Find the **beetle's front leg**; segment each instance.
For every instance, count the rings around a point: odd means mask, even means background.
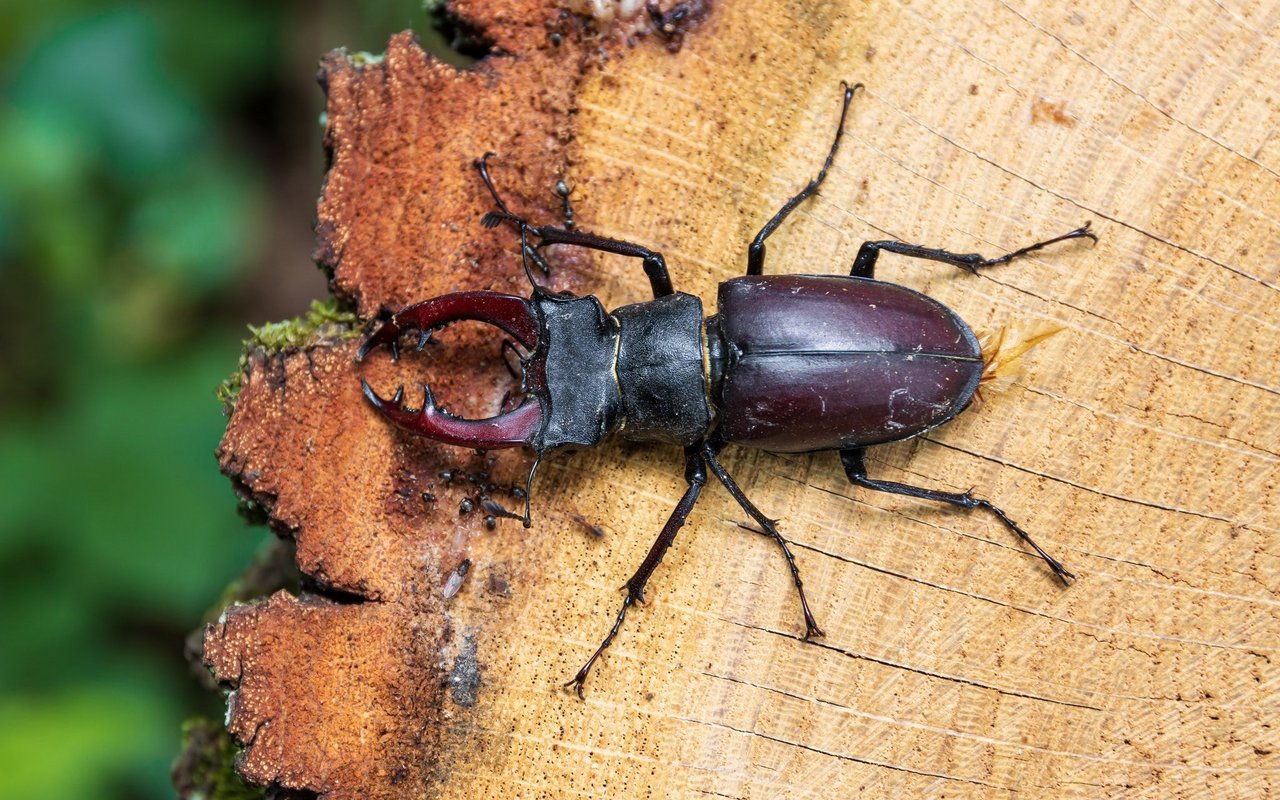
[[[942,502],[962,507],[968,510],[984,508],[996,515],[1004,525],[1028,545],[1042,558],[1064,585],[1068,585],[1076,577],[1045,551],[1002,510],[987,500],[973,497],[969,492],[956,493],[927,489],[894,482],[869,478],[866,471],[863,448],[840,450],[841,459],[848,478],[856,485],[883,492]]]
[[[706,483],[706,471],[702,454],[702,442],[685,448],[685,474],[688,488],[672,513],[641,565],[625,585],[626,596],[614,624],[600,646],[572,679],[565,686],[574,686],[579,697],[583,699],[583,686],[591,668],[604,651],[609,647],[619,631],[629,607],[636,602],[644,603],[644,589],[648,580],[673,542],[678,531],[685,523]]]
[[[862,244],[855,258],[850,276],[873,279],[876,261],[881,251],[949,264],[976,274],[977,270],[1003,264],[1053,244],[1072,239],[1087,238],[1096,243],[1098,238],[1090,229],[1090,223],[1086,222],[1082,227],[1056,237],[1030,245],[994,258],[987,258],[979,254],[959,254],[944,250],[895,241],[869,241]]]
[[[674,290],[663,255],[637,244],[600,236],[577,230],[547,226],[537,227],[530,225],[528,221],[510,211],[500,197],[488,173],[487,158],[492,154],[487,153],[480,159],[476,160],[475,165],[499,210],[487,213],[480,223],[487,228],[493,228],[505,221],[510,222],[522,233],[522,251],[536,263],[545,274],[549,273],[549,268],[537,248],[525,245],[524,238],[526,232],[539,238],[539,246],[550,244],[564,244],[642,259],[643,268],[650,281],[655,298],[673,294]],[[565,187],[566,224],[572,221],[572,213],[567,198],[569,190]]]

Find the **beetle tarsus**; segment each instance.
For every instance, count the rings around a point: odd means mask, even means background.
[[[541,453],[537,453],[530,468],[523,493],[524,505],[524,512],[522,520],[522,526],[527,529],[531,527],[531,505],[532,483],[541,461]]]
[[[983,508],[992,512],[1013,532],[1028,545],[1044,560],[1059,579],[1067,587],[1077,577],[1045,551],[1019,526],[1001,509],[987,500],[980,498],[974,498],[970,492],[966,492],[963,496],[967,501],[963,504],[967,508]]]
[[[486,496],[481,495],[480,504],[483,509],[491,515],[497,517],[523,520],[523,516],[507,509],[497,502]]]
[[[978,269],[1004,264],[1053,244],[1068,240],[1082,238],[1088,238],[1096,245],[1098,236],[1090,231],[1091,221],[1087,221],[1084,225],[1065,234],[1021,248],[1017,250],[992,259],[983,259],[967,268],[976,274]]]
[[[573,190],[563,179],[557,181],[554,187],[554,193],[563,200],[563,227],[567,230],[573,229],[576,225],[572,206],[571,197]]]
[[[631,604],[637,600],[637,596],[629,591],[610,631],[602,643],[571,680],[564,684],[564,688],[574,687],[579,698],[585,700],[584,689],[585,681],[592,667],[605,650],[609,647],[620,629],[627,611]]]

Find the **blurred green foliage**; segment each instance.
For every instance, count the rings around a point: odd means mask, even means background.
[[[200,688],[183,656],[183,639],[270,536],[237,518],[235,497],[211,455],[225,423],[213,391],[236,365],[246,322],[263,322],[255,291],[274,286],[270,269],[283,263],[267,246],[282,205],[308,220],[323,175],[317,120],[323,96],[309,85],[318,57],[334,46],[380,52],[390,32],[426,24],[419,0],[179,4],[144,0],[121,6],[83,0],[47,0],[39,4],[5,3],[0,41],[0,566],[0,800],[173,797],[168,769],[178,750],[180,721],[197,713],[222,717],[221,699]],[[304,194],[282,195],[279,181],[284,163],[300,166]],[[302,126],[309,148],[290,148],[280,126]]]

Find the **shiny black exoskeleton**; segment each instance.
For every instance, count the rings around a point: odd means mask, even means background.
[[[534,289],[529,299],[488,292],[459,292],[412,305],[393,315],[366,340],[359,357],[385,343],[395,355],[402,335],[415,331],[420,349],[432,330],[458,320],[482,320],[503,329],[521,348],[523,402],[510,412],[483,420],[465,420],[439,409],[425,385],[423,407],[414,411],[403,406],[403,388],[386,401],[364,383],[367,400],[396,425],[442,442],[474,448],[531,447],[537,454],[529,480],[543,454],[557,449],[594,446],[609,436],[683,446],[688,487],[641,565],[628,582],[622,608],[602,644],[570,682],[580,694],[590,668],[617,635],[629,606],[642,599],[645,585],[691,511],[711,472],[782,550],[799,594],[808,638],[822,634],[811,613],[792,553],[774,524],[751,503],[717,458],[727,444],[743,444],[779,452],[838,450],[848,479],[866,488],[989,511],[1036,552],[1064,583],[1074,577],[997,507],[968,493],[946,492],[869,478],[862,455],[867,446],[914,437],[951,419],[970,404],[983,373],[983,356],[972,330],[953,311],[921,293],[873,278],[880,251],[950,264],[976,273],[1063,240],[1095,237],[1086,226],[993,259],[891,241],[868,241],[861,246],[849,275],[762,275],[766,239],[799,204],[817,192],[835,157],[856,86],[846,86],[837,133],[819,175],[769,219],[749,246],[746,275],[720,284],[717,314],[705,320],[701,300],[673,289],[662,255],[641,246],[576,230],[573,225],[536,227],[509,211],[495,189],[483,158],[476,165],[498,208],[481,221],[487,228],[510,222],[519,233],[525,268]],[[537,247],[550,244],[573,245],[642,259],[655,299],[606,311],[597,298],[551,295],[535,283],[530,263],[548,269]],[[560,191],[570,221],[567,188]]]

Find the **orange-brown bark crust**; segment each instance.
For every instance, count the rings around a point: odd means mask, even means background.
[[[360,394],[355,353],[358,341],[319,341],[281,353],[251,352],[239,396],[217,458],[243,495],[265,509],[276,532],[297,538],[297,562],[308,582],[301,598],[281,592],[264,601],[232,607],[205,632],[204,659],[230,694],[227,728],[245,747],[238,768],[252,782],[317,792],[328,798],[422,796],[447,768],[447,719],[472,704],[484,678],[475,643],[484,633],[450,616],[443,586],[466,554],[475,560],[471,606],[489,610],[499,624],[513,585],[532,580],[524,571],[538,545],[518,523],[506,521],[497,536],[488,533],[482,495],[517,511],[529,457],[520,451],[486,455],[422,441],[397,432],[370,410]],[[328,98],[324,142],[332,159],[318,207],[316,261],[331,274],[334,294],[352,303],[362,319],[440,294],[479,288],[528,295],[511,230],[485,231],[478,220],[492,205],[472,161],[492,150],[491,171],[512,210],[551,223],[563,212],[552,188],[573,160],[575,89],[602,43],[579,18],[537,2],[459,3],[453,9],[494,52],[470,69],[458,70],[425,53],[409,33],[393,36],[382,61],[334,51],[322,60],[320,79]],[[392,386],[415,368],[434,362],[431,385],[458,413],[486,417],[513,382],[502,365],[495,333],[462,327],[448,335],[449,364],[432,357],[408,358],[393,366],[384,351],[368,358],[359,371],[377,386]],[[589,257],[558,254],[552,288],[589,291],[583,276]]]
[[[991,256],[1094,219],[1098,246],[1060,249],[973,277],[916,259],[887,259],[878,275],[940,300],[980,332],[1011,324],[1060,327],[1003,395],[914,441],[872,450],[868,466],[875,478],[990,496],[1081,578],[1067,590],[993,519],[850,487],[837,459],[726,449],[724,465],[763,512],[782,521],[825,638],[807,643],[791,576],[775,543],[754,533],[729,493],[710,485],[579,700],[561,687],[614,622],[624,583],[685,490],[676,449],[612,443],[540,466],[531,529],[458,508],[484,491],[510,509],[529,462],[519,450],[487,456],[398,434],[359,397],[360,374],[385,396],[428,375],[441,404],[472,417],[493,411],[512,381],[498,359],[498,336],[469,323],[392,367],[384,347],[356,366],[356,339],[328,330],[292,351],[252,354],[220,457],[224,470],[296,545],[303,592],[231,608],[207,633],[207,660],[233,694],[228,725],[245,743],[244,774],[329,798],[624,797],[1276,797],[1280,548],[1277,258],[1280,137],[1275,137],[1274,36],[1251,4],[1212,19],[1171,2],[1121,14],[1097,1],[1070,4],[795,2],[721,4],[676,42],[652,34],[627,47],[646,15],[597,33],[558,9],[465,0],[454,6],[493,54],[462,73],[428,59],[406,35],[394,38],[383,61],[333,55],[324,64],[332,167],[320,206],[317,256],[364,321],[386,308],[468,288],[527,294],[512,232],[478,225],[490,205],[470,163],[485,151],[509,205],[542,225],[561,215],[553,181],[567,179],[581,228],[663,251],[676,287],[711,302],[719,283],[742,272],[751,236],[817,171],[830,147],[842,80],[864,82],[828,181],[770,240],[766,274],[846,273],[864,240],[894,239]],[[597,294],[610,309],[647,297],[636,260],[551,250],[552,288]],[[612,0],[567,0],[583,11],[622,8]],[[1036,115],[1047,97],[1076,125]]]

